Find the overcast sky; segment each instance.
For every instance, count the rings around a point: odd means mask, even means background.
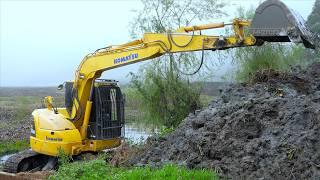
[[[135,13],[131,10],[141,8],[142,4],[138,1],[131,0],[97,1],[77,1],[73,0],[65,1],[41,1],[37,0],[33,1],[23,0],[0,0],[0,86],[54,86],[68,80],[72,80],[77,66],[85,55],[99,48],[111,45],[124,43],[130,40],[128,29],[128,25]],[[108,71],[102,76],[105,78],[118,80],[123,83],[129,82],[127,75],[130,71],[136,72],[141,63],[139,63]],[[292,8],[296,10],[306,19],[310,13],[315,0],[285,0],[284,2]],[[231,1],[227,8],[229,16],[221,19],[214,19],[209,22],[216,22],[229,20],[234,16],[235,10],[240,4],[246,8],[251,6],[256,7],[261,0]],[[220,66],[217,74],[221,75],[233,69],[229,62]]]

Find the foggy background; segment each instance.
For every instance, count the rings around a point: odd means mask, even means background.
[[[84,56],[89,53],[94,51],[99,48],[111,45],[115,45],[125,43],[131,40],[129,32],[129,23],[136,14],[131,10],[142,8],[142,4],[138,0],[100,1],[77,1],[73,0],[65,1],[44,1],[0,0],[0,86],[55,86],[67,80],[72,80],[76,69]],[[137,63],[105,72],[102,77],[103,78],[119,80],[122,84],[130,82],[130,78],[127,76],[130,71],[136,72],[143,63]],[[257,7],[260,1],[258,0],[249,0],[243,1],[231,0],[225,8],[228,16],[218,19],[213,19],[205,23],[225,21],[229,21],[235,16],[236,10],[240,5],[248,10],[251,6]],[[287,5],[297,11],[306,19],[310,13],[314,4],[314,0],[283,0]],[[215,69],[215,76],[212,77],[212,81],[222,81],[221,76],[235,69],[235,65],[231,64],[231,59],[226,59],[224,63],[220,63]]]

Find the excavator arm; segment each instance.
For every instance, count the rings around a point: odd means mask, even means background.
[[[168,53],[188,52],[206,50],[223,50],[231,48],[254,46],[261,46],[265,41],[272,42],[286,42],[303,43],[306,48],[314,48],[318,46],[319,38],[314,35],[306,26],[304,21],[298,14],[291,10],[280,1],[276,0],[268,0],[261,4],[257,9],[254,17],[252,21],[239,19],[234,19],[232,23],[216,23],[186,27],[182,27],[173,32],[163,33],[145,33],[142,39],[133,41],[119,46],[111,46],[99,49],[93,53],[86,56],[79,66],[76,72],[76,77],[74,85],[78,101],[74,101],[76,106],[82,109],[86,109],[86,113],[79,116],[79,121],[75,122],[76,126],[85,128],[87,122],[82,123],[84,117],[90,117],[85,115],[90,112],[86,107],[88,102],[90,102],[90,94],[93,81],[101,76],[102,72],[108,70],[158,57]],[[226,26],[232,26],[233,34],[228,36],[221,36],[199,35],[194,32],[225,27]],[[73,117],[77,114],[75,107],[73,110]],[[245,33],[245,29],[249,29],[249,33]],[[83,130],[83,138],[86,132]],[[85,122],[89,120],[84,118]]]
[[[244,28],[250,25],[249,21],[238,19],[234,19],[232,23],[226,24],[222,23],[210,24],[187,27],[182,27],[175,31],[168,33],[145,33],[142,39],[133,41],[119,46],[111,46],[97,50],[93,53],[86,56],[79,66],[76,72],[76,77],[74,85],[74,89],[77,89],[78,96],[75,100],[75,106],[80,108],[73,108],[74,112],[78,109],[86,109],[87,104],[90,99],[90,94],[92,86],[92,82],[96,79],[99,78],[104,71],[139,62],[159,57],[165,54],[170,53],[186,52],[206,50],[222,50],[230,48],[249,46],[255,45],[256,41],[252,35],[246,35],[244,32]],[[219,28],[226,26],[227,25],[233,26],[234,34],[229,36],[220,36],[198,35],[195,31]],[[77,127],[83,126],[82,118],[75,122]],[[84,113],[82,117],[88,117]],[[87,132],[83,131],[83,135]],[[191,34],[187,32],[193,32]]]

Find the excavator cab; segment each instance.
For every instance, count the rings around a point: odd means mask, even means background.
[[[124,113],[124,106],[125,102],[124,97],[119,86],[118,87],[117,81],[111,80],[102,79],[98,79],[94,81],[93,94],[93,101],[89,123],[88,128],[87,135],[88,139],[95,140],[103,140],[122,137],[124,136],[124,126],[125,122]],[[72,112],[73,100],[74,99],[72,94],[73,90],[73,82],[65,82],[65,102],[66,110],[70,113]]]
[[[91,114],[87,134],[88,132],[87,138],[95,140],[103,140],[121,137],[125,136],[124,135],[124,104],[125,102],[120,88],[115,81],[105,80],[100,79],[95,81],[94,87],[93,104],[91,111]]]

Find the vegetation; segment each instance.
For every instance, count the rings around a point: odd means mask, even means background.
[[[185,168],[170,164],[158,169],[155,169],[148,167],[118,168],[113,167],[107,164],[106,164],[105,160],[100,159],[86,162],[81,162],[67,163],[60,166],[57,172],[53,175],[49,177],[50,180],[61,179],[112,179],[125,180],[130,179],[134,180],[153,179],[213,179],[218,179],[218,176],[213,171],[202,169],[204,170],[189,170]]]
[[[179,124],[181,120],[187,116],[187,114],[199,108],[200,104],[200,92],[199,87],[192,87],[189,83],[182,80],[174,80],[174,76],[167,76],[172,80],[169,84],[167,79],[163,79],[159,74],[145,74],[146,76],[133,76],[132,83],[138,90],[142,96],[142,102],[143,100],[142,108],[146,110],[147,119],[151,119],[154,121],[162,122],[162,124],[168,127],[175,126]],[[147,76],[146,79],[143,78]]]
[[[147,119],[146,118],[145,114],[145,110],[142,109],[143,105],[142,107],[143,102],[141,96],[137,91],[135,88],[127,87],[122,88],[122,90],[125,96],[125,119],[126,123],[134,123],[145,124],[149,124],[157,126],[158,125],[162,125],[154,121]]]
[[[309,25],[310,30],[316,33],[320,36],[320,0],[316,0],[312,11],[308,18],[307,23],[308,27]],[[306,50],[305,55],[305,57],[309,59],[313,59],[315,61],[320,61],[320,51],[316,52],[312,50]]]
[[[174,128],[170,127],[171,128],[166,127],[162,127],[162,129],[161,127],[158,134],[160,137],[164,137],[169,134],[173,132],[174,130]]]
[[[310,28],[313,32],[318,32],[319,34],[320,30],[320,0],[316,0],[312,11],[308,18],[307,23]]]
[[[0,156],[2,156],[8,154],[15,153],[25,149],[28,149],[29,147],[29,142],[26,140],[16,140],[14,141],[0,141]]]
[[[202,107],[204,107],[208,106],[211,101],[213,100],[214,96],[204,94],[200,94],[200,102]]]
[[[58,161],[59,165],[67,164],[68,163],[72,161],[73,160],[71,155],[66,154],[62,148],[59,148],[58,151]]]
[[[289,70],[291,66],[296,65],[303,65],[307,63],[302,61],[303,50],[300,46],[296,47],[286,46],[279,44],[273,44],[265,43],[264,46],[258,48],[254,47],[250,47],[246,49],[236,50],[236,57],[239,64],[239,69],[236,75],[236,80],[241,81],[250,81],[255,74],[255,72],[267,69],[271,69],[276,70],[285,71]]]
[[[0,102],[2,111],[6,111],[1,115],[5,116],[7,116],[3,118],[9,119],[8,118],[13,120],[14,123],[18,123],[20,122],[27,117],[30,116],[33,109],[35,105],[35,102],[39,102],[40,98],[41,97],[27,96],[15,96],[13,97],[0,97]]]
[[[122,91],[125,95],[126,102],[125,103],[125,119],[127,123],[137,123],[151,127],[152,126],[160,127],[164,125],[163,121],[162,121],[161,117],[157,117],[156,115],[152,115],[152,111],[151,113],[149,108],[150,107],[145,104],[150,102],[143,100],[146,98],[143,98],[141,93],[139,92],[137,88],[127,87],[123,87]],[[207,106],[211,100],[212,100],[213,96],[203,94],[199,94],[199,105],[202,107]],[[166,128],[171,128],[170,126]],[[156,96],[151,96],[154,97],[158,97]],[[198,88],[200,87],[195,87]],[[180,117],[183,118],[185,117]]]
[[[44,96],[28,96],[18,95],[16,96],[4,97],[0,97],[0,108],[1,112],[0,117],[3,116],[4,120],[9,121],[12,123],[19,123],[26,120],[30,117],[32,112],[34,109],[43,107],[42,101]],[[64,100],[63,96],[56,96],[54,100],[55,105],[60,107],[63,106]],[[1,125],[0,123],[0,127],[2,127]]]
[[[171,54],[158,58],[159,60],[150,62],[141,68],[138,74],[131,73],[131,87],[136,89],[142,99],[142,107],[146,113],[144,118],[159,122],[168,127],[177,126],[181,121],[185,117],[191,112],[197,109],[201,106],[200,101],[200,91],[199,84],[190,83],[191,77],[184,75],[195,70],[201,64],[197,60],[197,55],[193,53],[183,53],[176,56]],[[137,13],[136,19],[133,20],[131,30],[132,37],[140,37],[143,32],[153,32],[162,33],[171,31],[182,26],[187,26],[195,22],[208,19],[212,19],[223,14],[221,10],[224,5],[220,0],[208,0],[204,1],[198,0],[186,0],[182,1],[178,0],[142,0],[143,5],[143,9]],[[183,70],[187,73],[182,73]]]

